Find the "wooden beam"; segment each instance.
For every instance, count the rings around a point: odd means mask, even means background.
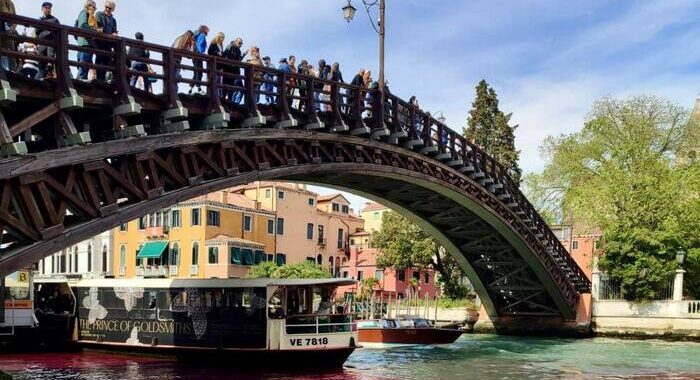
[[[40,110],[33,113],[20,121],[16,124],[10,128],[10,133],[12,137],[14,137],[38,124],[52,116],[56,114],[60,109],[59,102],[53,102]]]

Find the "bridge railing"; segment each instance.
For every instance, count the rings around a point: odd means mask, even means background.
[[[75,85],[80,82],[73,79],[79,68],[113,72],[112,81],[98,86],[109,88],[121,104],[133,104],[131,77],[138,76],[155,81],[151,86],[154,97],[169,107],[177,107],[182,95],[181,88],[200,87],[206,92],[204,114],[222,112],[222,104],[232,105],[245,116],[258,116],[260,107],[268,107],[278,122],[304,118],[307,125],[319,121],[321,116],[327,125],[348,127],[340,130],[368,130],[386,129],[390,140],[396,143],[402,142],[406,148],[416,149],[441,161],[458,165],[506,204],[515,204],[510,210],[516,213],[548,251],[546,253],[570,272],[566,277],[584,279],[585,275],[555,236],[503,167],[460,133],[454,131],[428,113],[390,93],[386,93],[383,105],[378,90],[297,74],[286,74],[276,69],[130,39],[112,36],[83,29],[59,25],[21,16],[0,13],[0,21],[51,32],[53,38],[49,40],[16,35],[2,31],[2,38],[9,38],[17,43],[28,42],[50,47],[54,50],[56,57],[26,54],[3,49],[1,55],[55,64],[58,97],[75,95]],[[109,57],[103,64],[80,62],[78,52]],[[0,145],[9,143],[27,128],[10,128],[9,133],[0,133]],[[133,70],[128,63],[133,61],[149,64],[152,72]],[[148,50],[150,57],[136,57],[127,53],[131,47]],[[89,46],[78,46],[79,36],[92,42]],[[240,102],[230,103],[232,95],[240,98]],[[6,76],[0,69],[0,80]],[[90,131],[95,133],[108,131]]]

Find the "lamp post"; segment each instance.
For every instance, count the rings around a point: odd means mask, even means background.
[[[682,265],[685,259],[686,253],[683,249],[678,249],[676,252],[676,260],[679,266],[675,273],[673,293],[673,301],[681,301],[683,298],[683,289],[684,275],[685,271],[682,269]]]
[[[375,27],[374,23],[370,16],[371,25],[375,31],[379,36],[379,74],[378,85],[380,93],[380,106],[382,125],[380,128],[384,129],[383,126],[383,110],[385,102],[385,28],[386,24],[385,17],[385,0],[375,0],[371,2],[367,0],[361,0],[369,16],[369,10],[374,6],[379,5],[379,15],[378,24],[379,28]],[[347,4],[342,8],[345,19],[348,23],[352,21],[357,10],[352,4],[352,0],[347,0]]]

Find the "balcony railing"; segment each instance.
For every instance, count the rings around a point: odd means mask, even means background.
[[[169,274],[171,277],[175,277],[178,276],[179,271],[179,267],[177,266],[172,265],[170,266],[169,267]]]
[[[155,266],[153,267],[136,267],[136,273],[137,277],[143,277],[147,278],[151,277],[167,277],[169,273],[169,268],[166,266]]]
[[[189,275],[192,276],[197,276],[199,273],[199,266],[197,265],[191,265],[189,268]]]
[[[321,237],[319,238],[318,239],[318,245],[322,246],[326,246],[327,242],[326,238]]]

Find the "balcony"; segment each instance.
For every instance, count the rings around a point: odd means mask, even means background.
[[[327,240],[325,238],[321,237],[319,237],[318,240],[318,245],[321,246],[325,247],[327,243]]]
[[[197,265],[191,265],[189,268],[189,275],[192,276],[198,276],[199,272],[199,266]]]
[[[159,226],[155,227],[149,227],[144,230],[146,237],[156,239],[156,238],[160,239],[167,238],[170,228],[166,226]]]
[[[152,266],[148,267],[136,267],[136,273],[137,277],[152,278],[167,277],[170,271],[168,266]]]

